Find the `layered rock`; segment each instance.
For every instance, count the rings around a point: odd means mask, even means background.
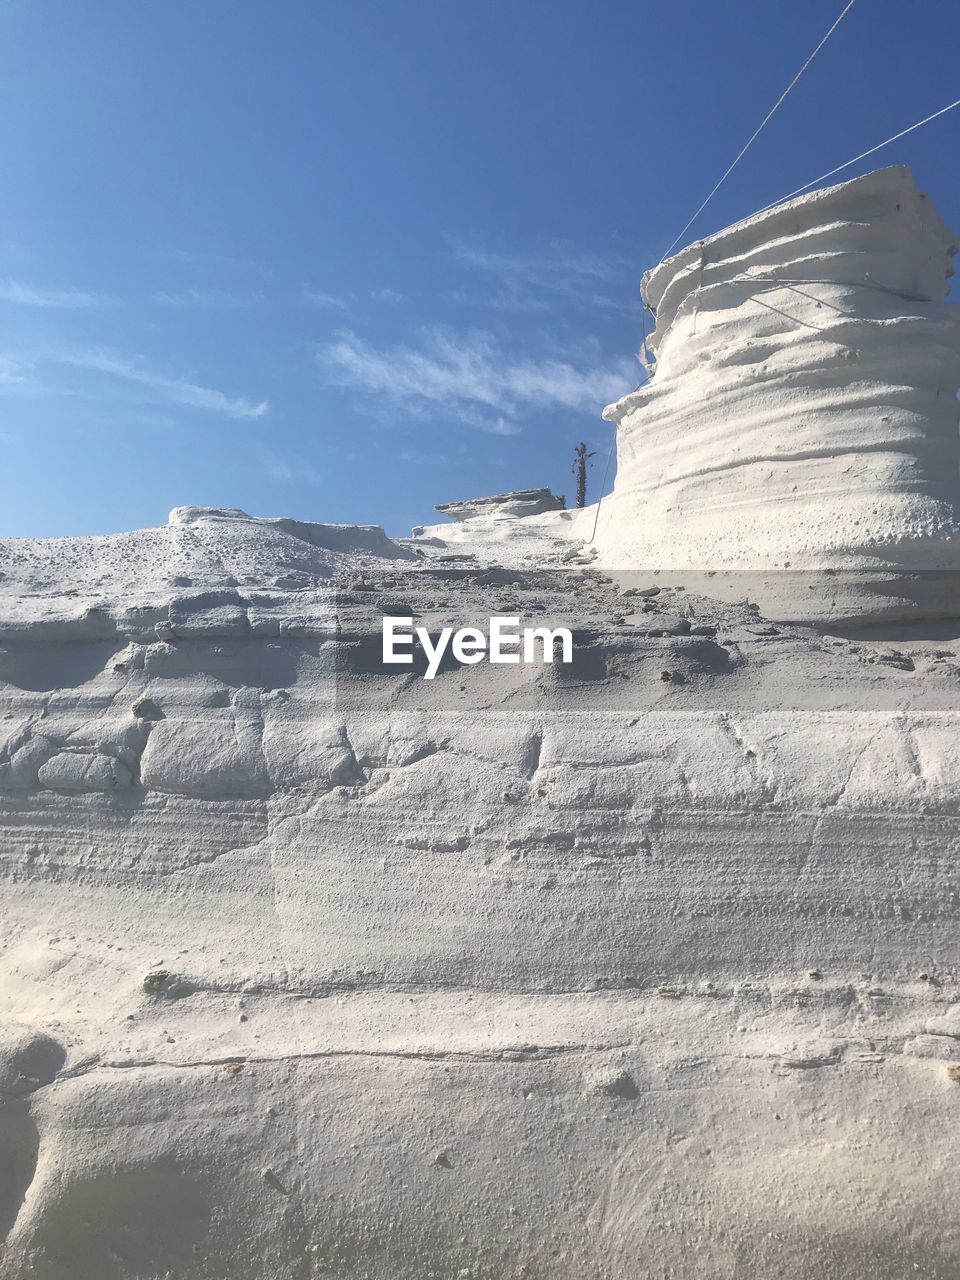
[[[739,1268],[799,1280],[900,1280],[909,1265],[947,1277],[960,1257],[952,1195],[960,989],[954,942],[960,906],[953,854],[960,841],[955,693],[960,672],[958,644],[863,645],[768,625],[750,605],[722,606],[663,578],[650,589],[588,571],[445,564],[443,557],[343,561],[331,575],[256,583],[255,565],[293,546],[270,522],[218,520],[216,552],[187,586],[158,556],[169,535],[141,536],[143,586],[120,612],[105,541],[71,545],[71,564],[102,561],[102,631],[91,635],[56,582],[62,543],[9,544],[0,633],[0,1220],[2,1280],[128,1280],[132,1277],[415,1280],[465,1274],[478,1280],[725,1279]],[[380,664],[380,617],[404,611],[437,629],[508,612],[577,629],[572,667],[444,666],[434,682]],[[24,631],[16,591],[34,615],[50,609],[58,624]]]
[[[564,509],[564,499],[553,494],[549,488],[536,488],[509,492],[502,494],[437,504],[435,510],[457,521],[462,521],[484,517],[520,518]]]
[[[303,521],[282,517],[252,517],[241,509],[194,506],[173,508],[168,519],[169,524],[214,529],[225,524],[253,524],[287,534],[320,549],[342,554],[353,555],[365,553],[382,558],[409,558],[410,554],[387,537],[382,527],[378,525],[337,524]]]
[[[596,540],[603,560],[610,566],[764,570],[955,569],[960,565],[960,445],[957,392],[960,381],[959,309],[944,302],[956,240],[904,168],[890,168],[784,203],[690,246],[643,277],[643,296],[657,319],[650,345],[656,368],[648,384],[605,410],[618,432],[618,467],[615,490],[602,506]]]

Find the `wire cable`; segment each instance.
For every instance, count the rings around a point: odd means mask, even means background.
[[[823,174],[770,204],[755,212],[762,213],[802,193],[868,157],[891,143],[900,139],[950,111],[960,106],[960,99],[957,100],[894,135],[850,160]]]
[[[704,200],[664,253],[663,258],[668,256],[707,206],[779,108],[835,31],[854,4],[855,0],[848,0],[847,4],[786,88],[711,191]]]
[[[615,428],[609,449],[607,454],[603,477],[601,484],[601,492],[596,507],[595,518],[592,532],[589,540],[590,544],[594,541],[598,525],[601,504],[603,500],[606,483],[613,452],[616,444],[617,433]]]

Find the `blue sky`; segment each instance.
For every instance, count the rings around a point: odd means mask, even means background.
[[[639,384],[639,278],[669,244],[843,6],[839,0],[669,0],[409,0],[0,0],[0,173],[0,535],[108,532],[162,523],[173,504],[216,504],[318,520],[383,523],[394,534],[431,518],[433,502],[537,484],[572,494],[569,462],[580,438],[598,450],[595,495],[611,430],[599,417],[603,404]],[[959,96],[960,4],[955,0],[858,0],[836,34],[688,237],[705,234],[753,211]],[[860,166],[907,162],[953,226],[960,227],[960,109]]]

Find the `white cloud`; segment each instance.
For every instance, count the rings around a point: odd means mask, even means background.
[[[24,384],[26,379],[22,371],[23,366],[12,357],[0,356],[0,386],[6,386]]]
[[[362,391],[372,396],[417,405],[431,404],[457,413],[464,422],[497,435],[514,434],[518,429],[512,421],[524,406],[554,407],[595,412],[638,382],[638,365],[630,360],[615,361],[607,365],[577,366],[565,360],[511,359],[488,334],[476,333],[458,337],[443,331],[425,331],[418,346],[398,345],[378,348],[348,330],[318,349],[318,359],[331,384]]]
[[[345,310],[348,304],[346,299],[338,295],[306,286],[301,286],[301,300],[312,307]]]
[[[440,466],[449,464],[450,460],[447,455],[439,452],[428,452],[412,450],[404,450],[399,453],[398,457],[401,462],[415,466]]]
[[[392,306],[397,306],[406,302],[404,295],[397,291],[388,287],[384,287],[375,290],[370,293],[371,300]]]
[[[371,301],[382,305],[394,307],[406,303],[407,299],[403,294],[389,287],[384,287],[372,290],[367,294],[359,294],[353,291],[341,295],[303,285],[300,292],[301,300],[308,305],[318,308],[333,310],[347,310],[359,302],[364,303]]]
[[[275,273],[272,267],[267,264],[252,258],[206,251],[195,251],[182,248],[154,250],[156,256],[173,260],[204,272],[216,272],[233,277],[239,274],[253,275],[261,279],[272,279]]]
[[[561,299],[567,304],[575,303],[594,310],[635,310],[622,296],[625,287],[635,274],[638,288],[640,275],[625,258],[578,251],[568,244],[556,243],[541,252],[526,255],[493,251],[454,240],[451,250],[458,261],[478,276],[492,282],[494,288],[482,293],[460,289],[456,295],[461,302],[472,303],[503,311],[544,311]]]
[[[553,244],[547,251],[532,255],[524,255],[492,251],[475,246],[461,243],[453,245],[458,259],[472,268],[502,279],[540,287],[567,291],[577,282],[589,281],[607,283],[614,283],[621,278],[625,265],[624,261],[589,253],[577,252],[569,245]]]
[[[240,295],[224,291],[196,288],[192,288],[175,292],[159,292],[153,295],[153,300],[162,305],[176,308],[201,310],[240,309],[261,304],[266,300],[263,293]]]
[[[279,483],[292,483],[295,477],[294,469],[291,465],[280,458],[268,455],[261,459],[262,465],[271,479]]]
[[[0,301],[13,305],[53,309],[82,309],[100,306],[111,300],[101,296],[78,290],[42,287],[13,280],[0,281]]]
[[[449,291],[449,299],[461,306],[472,307],[481,307],[489,310],[509,313],[522,312],[549,312],[552,308],[552,302],[545,297],[537,296],[530,292],[522,292],[516,289],[498,287],[492,290],[483,290],[459,288]]]
[[[271,480],[279,484],[289,484],[307,482],[311,484],[318,484],[322,482],[323,476],[319,471],[305,464],[299,459],[288,459],[265,449],[259,449],[256,456],[260,465]]]
[[[504,437],[520,434],[521,428],[516,422],[501,415],[491,416],[468,405],[460,405],[457,409],[457,416],[460,421],[484,433]]]
[[[244,397],[231,397],[218,390],[200,385],[181,378],[171,377],[153,371],[142,365],[105,351],[83,351],[62,354],[54,358],[57,362],[125,380],[155,392],[160,399],[189,407],[238,419],[256,419],[265,415],[269,408],[267,401],[254,402]]]

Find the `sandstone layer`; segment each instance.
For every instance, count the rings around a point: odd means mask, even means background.
[[[0,612],[0,869],[4,878],[0,965],[0,1274],[4,1280],[302,1280],[306,1277],[623,1280],[774,1275],[799,1280],[953,1277],[960,1255],[952,1192],[960,1052],[958,642],[862,642],[767,622],[752,604],[719,604],[663,573],[656,582],[563,565],[564,543],[514,539],[465,561],[431,539],[419,555],[328,552],[270,522],[210,513],[197,521],[111,540],[5,544]],[[382,613],[409,613],[433,630],[502,613],[576,626],[571,667],[463,667],[448,661],[434,682],[380,664]]]
[[[688,247],[644,276],[643,295],[657,322],[648,346],[654,362],[649,383],[606,409],[605,417],[617,424],[618,464],[614,493],[602,505],[596,540],[603,563],[615,568],[873,572],[878,583],[891,582],[890,572],[940,571],[914,588],[926,612],[957,611],[960,595],[950,575],[960,569],[960,404],[960,313],[945,298],[957,241],[905,168],[894,167],[784,203]]]
[[[435,510],[453,519],[460,521],[485,517],[523,517],[564,509],[564,500],[554,495],[549,488],[536,488],[477,498],[437,504]]]

